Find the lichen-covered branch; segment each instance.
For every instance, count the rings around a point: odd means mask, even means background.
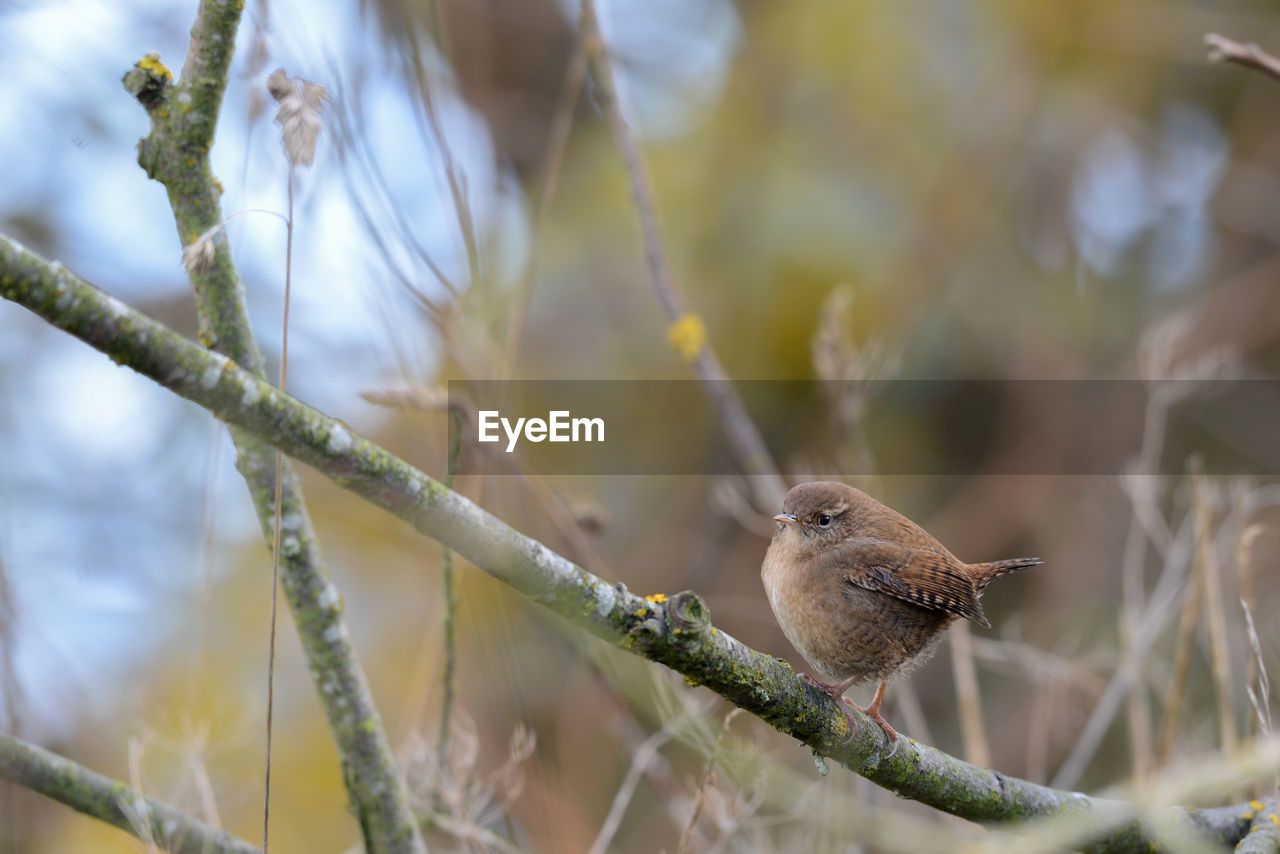
[[[1251,822],[1247,834],[1240,841],[1235,850],[1237,854],[1280,854],[1280,810],[1275,799],[1265,802],[1253,801],[1249,805],[1251,811],[1244,816]]]
[[[124,77],[125,88],[136,97],[151,118],[151,131],[139,144],[139,162],[149,176],[165,185],[181,242],[185,247],[204,235],[212,235],[213,257],[190,271],[199,316],[201,342],[261,378],[264,360],[255,342],[244,305],[243,287],[233,263],[219,205],[221,186],[212,174],[209,157],[243,4],[234,0],[201,0],[181,78],[177,82],[154,54],[143,58]],[[282,587],[294,617],[312,676],[342,759],[344,782],[370,852],[425,852],[403,781],[365,678],[338,613],[325,604],[336,595],[329,581],[294,469],[285,465],[280,492],[280,566]],[[237,467],[247,483],[268,544],[273,543],[276,512],[277,472],[274,449],[257,437],[233,426],[232,436],[237,452]]]
[[[643,597],[597,577],[516,530],[337,421],[297,401],[219,354],[211,353],[6,238],[0,236],[0,296],[23,305],[52,323],[237,427],[254,433],[469,559],[473,564],[582,628],[623,649],[661,663],[684,675],[690,684],[702,684],[812,748],[890,790],[962,818],[989,823],[1068,814],[1087,819],[1098,835],[1088,850],[1102,852],[1151,851],[1158,841],[1145,827],[1132,821],[1135,811],[1124,804],[1052,789],[972,765],[909,739],[891,757],[883,731],[864,717],[852,734],[839,704],[799,679],[785,662],[754,650],[715,628],[702,601],[692,593]],[[1238,807],[1211,810],[1177,810],[1162,823],[1160,839],[1168,839],[1169,828],[1234,845],[1249,828]],[[336,613],[342,608],[339,596],[323,596],[323,606]]]
[[[0,733],[0,778],[16,783],[176,854],[258,854],[260,849],[217,828],[209,826],[186,813],[140,793],[123,783],[104,776],[61,756],[7,734]]]

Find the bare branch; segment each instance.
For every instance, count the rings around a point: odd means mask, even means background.
[[[318,693],[341,757],[348,796],[371,851],[416,854],[425,850],[398,766],[341,618],[340,596],[330,583],[294,469],[286,464],[277,472],[274,449],[256,437],[233,429],[238,469],[248,484],[267,543],[274,543],[279,519],[281,578]],[[201,0],[181,78],[177,83],[155,55],[148,55],[124,76],[125,88],[136,96],[151,118],[151,132],[139,143],[139,162],[149,176],[165,185],[181,242],[186,246],[208,241],[192,254],[202,262],[188,266],[200,318],[200,341],[262,378],[264,361],[251,332],[243,297],[244,291],[232,260],[220,208],[221,187],[214,177],[208,155],[227,79],[243,3]]]
[[[669,324],[669,341],[692,366],[720,419],[732,453],[744,474],[749,475],[758,510],[774,511],[781,506],[787,488],[760,434],[728,381],[728,375],[707,340],[701,318],[688,310],[676,289],[667,261],[660,234],[654,191],[638,144],[623,114],[612,69],[598,24],[593,0],[582,0],[580,22],[584,41],[583,48],[596,89],[596,97],[607,117],[630,182],[632,195],[641,227],[645,256],[652,286]]]
[[[1234,63],[1257,70],[1273,78],[1280,79],[1280,60],[1263,50],[1255,43],[1243,44],[1214,33],[1209,33],[1203,38],[1208,49],[1208,58],[1210,62],[1221,63]]]
[[[12,781],[85,814],[103,821],[175,854],[259,854],[259,849],[215,827],[209,826],[184,812],[145,795],[121,782],[106,777],[66,758],[7,734],[0,733],[0,778]]]

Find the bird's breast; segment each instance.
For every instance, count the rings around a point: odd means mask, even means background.
[[[761,576],[771,608],[785,636],[823,679],[834,683],[856,675],[872,678],[885,678],[908,667],[916,657],[927,653],[949,621],[949,615],[934,614],[915,605],[851,584],[846,573],[822,569],[822,562],[798,549],[799,537],[776,537],[762,565]]]

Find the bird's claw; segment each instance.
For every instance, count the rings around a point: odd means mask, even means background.
[[[804,682],[830,696],[832,696],[833,686],[823,683],[811,676],[806,672],[798,673],[798,676]]]
[[[900,738],[896,731],[883,717],[879,712],[878,708],[868,707],[860,707],[847,698],[844,698],[844,702],[854,709],[865,714],[881,727],[892,746],[885,759],[893,758],[900,746]],[[849,718],[851,725],[855,723],[846,710],[846,714]]]
[[[879,712],[878,705],[879,696],[871,706],[861,707],[843,695],[842,689],[837,694],[837,689],[847,688],[847,682],[842,686],[830,685],[819,681],[807,673],[799,673],[798,678],[842,703],[849,726],[849,737],[846,743],[852,740],[859,725],[849,710],[850,708],[867,715],[880,726],[885,733],[892,747],[886,758],[892,758],[900,747],[898,734]]]

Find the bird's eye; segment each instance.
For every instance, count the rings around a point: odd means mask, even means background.
[[[832,517],[827,514],[821,514],[818,518],[818,525],[821,527],[826,527],[830,525],[832,521]]]

